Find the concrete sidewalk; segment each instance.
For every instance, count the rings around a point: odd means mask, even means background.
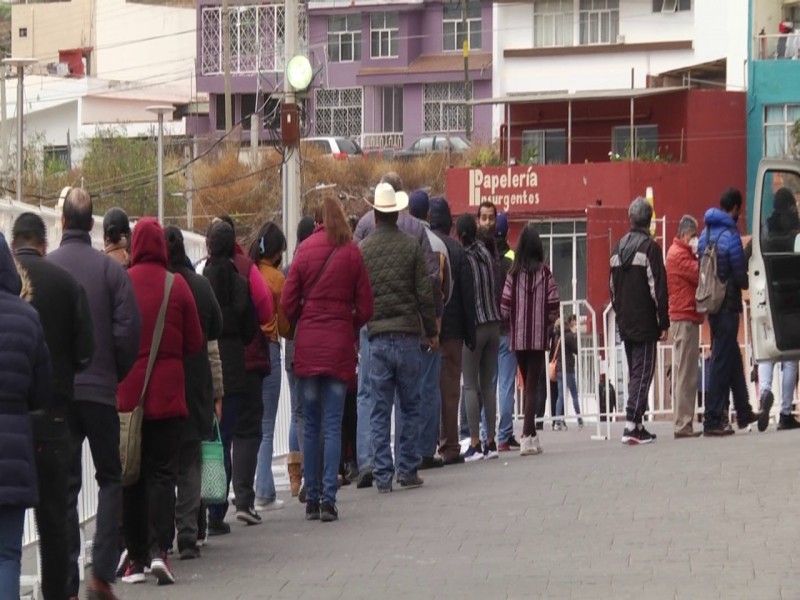
[[[620,426],[611,442],[590,441],[591,429],[542,433],[543,455],[521,458],[515,453],[501,455],[500,459],[423,472],[425,487],[380,495],[375,491],[344,487],[339,495],[340,522],[330,524],[304,521],[304,507],[291,498],[283,510],[262,515],[265,523],[254,528],[232,523],[233,534],[211,539],[199,560],[172,563],[178,583],[160,588],[152,580],[139,586],[116,585],[123,599],[263,599],[394,598],[411,600],[464,598],[709,599],[800,599],[800,548],[795,501],[800,485],[796,462],[800,433],[769,431],[763,434],[740,432],[730,438],[673,440],[669,423],[656,423],[657,444],[626,448],[619,443]]]

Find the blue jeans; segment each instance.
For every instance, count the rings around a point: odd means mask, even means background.
[[[578,423],[582,422],[579,403],[576,376],[574,372],[566,372],[566,379],[567,387],[572,397],[575,414],[578,415]],[[561,370],[557,370],[558,398],[556,412],[557,416],[564,417],[564,398],[565,392],[563,382],[563,375]]]
[[[506,443],[513,434],[513,423],[515,396],[515,381],[517,373],[517,362],[515,353],[510,350],[509,335],[501,335],[498,356],[498,369],[494,384],[498,389],[499,421],[497,437],[497,443]],[[485,432],[485,415],[482,415],[482,424]]]
[[[370,357],[370,344],[367,334],[367,326],[361,328],[360,337],[360,346],[357,401],[357,428],[356,449],[359,472],[370,471],[373,465],[373,456],[374,450],[371,429],[371,416],[374,403],[371,398],[370,371],[371,364]]]
[[[417,439],[419,432],[419,384],[420,364],[419,337],[415,335],[393,334],[383,334],[370,340],[370,382],[373,405],[371,415],[372,440],[374,445],[374,477],[379,487],[390,487],[395,470],[391,450],[391,415],[396,393],[398,398],[399,419],[397,419],[397,470],[401,476],[415,475],[420,462]]]
[[[14,507],[2,507],[0,511],[0,587],[4,598],[20,598],[21,551],[25,509]]]
[[[293,369],[286,369],[287,380],[287,384],[289,388],[290,406],[289,452],[302,452],[302,432],[301,425],[298,418],[302,419],[302,410],[298,410],[299,404],[296,389],[296,378],[295,380]]]
[[[441,351],[430,352],[426,349],[420,351],[420,372],[418,392],[419,396],[419,454],[423,457],[433,457],[437,450],[439,440],[441,411],[441,391],[440,384],[441,362]]]
[[[785,415],[791,415],[798,370],[798,361],[781,361],[782,384],[781,389],[782,394],[780,414]],[[758,380],[760,392],[762,394],[767,391],[772,392],[772,385],[775,362],[763,362],[758,364]]]
[[[297,381],[298,395],[303,406],[304,424],[304,472],[307,502],[312,504],[321,501],[335,505],[338,486],[338,475],[342,444],[341,433],[345,399],[347,387],[345,382],[332,377],[320,376],[307,378],[299,377]],[[322,435],[324,435],[324,447],[320,448]],[[323,463],[321,470],[319,463],[321,455]],[[323,474],[320,483],[320,470]]]
[[[270,342],[269,347],[271,366],[271,372],[263,379],[262,390],[263,411],[262,424],[262,439],[258,454],[258,463],[256,475],[256,498],[261,501],[272,502],[277,498],[272,470],[273,444],[276,419],[280,397],[282,369],[281,356],[281,348],[279,342]]]

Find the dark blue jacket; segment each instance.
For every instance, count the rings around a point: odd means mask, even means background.
[[[43,331],[36,310],[20,298],[21,282],[4,235],[0,234],[0,507],[31,507],[38,503],[37,473],[35,464],[30,411],[42,409],[49,400],[51,378],[50,361]]]
[[[717,274],[720,280],[727,283],[726,298],[722,307],[723,311],[742,312],[742,290],[748,289],[748,279],[747,264],[741,238],[735,221],[729,214],[718,208],[711,208],[705,214],[704,218],[705,228],[700,237],[698,247],[698,256],[702,256],[709,242],[717,244]]]
[[[90,306],[94,329],[94,354],[89,368],[75,376],[75,400],[98,402],[116,407],[117,384],[125,378],[136,360],[140,344],[141,318],[130,280],[122,266],[111,258],[92,248],[89,232],[72,229],[64,231],[60,247],[46,258],[66,270],[83,286]]]

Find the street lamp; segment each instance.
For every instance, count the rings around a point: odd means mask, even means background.
[[[172,114],[175,109],[173,105],[153,105],[146,107],[146,110],[158,115],[158,221],[163,227],[164,221],[164,183],[163,178],[164,174],[163,161],[163,123],[165,114]]]
[[[313,192],[336,188],[338,184],[334,183],[318,183],[317,185],[307,190],[301,195],[305,198],[309,194]]]
[[[38,63],[37,59],[31,58],[10,58],[2,59],[3,65],[16,67],[18,80],[17,83],[17,98],[16,102],[17,118],[17,150],[16,173],[16,197],[17,201],[22,202],[23,198],[23,185],[22,181],[23,161],[23,145],[24,141],[23,136],[24,130],[23,123],[24,107],[23,80],[25,67]],[[6,170],[7,166],[3,164],[3,169]]]

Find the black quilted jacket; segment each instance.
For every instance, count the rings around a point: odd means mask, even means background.
[[[433,337],[438,334],[433,293],[422,248],[414,238],[402,232],[395,226],[381,224],[360,245],[372,288],[374,299],[374,315],[368,326],[369,339],[381,334],[392,333],[406,333],[417,336],[420,332],[420,318],[426,337]]]

